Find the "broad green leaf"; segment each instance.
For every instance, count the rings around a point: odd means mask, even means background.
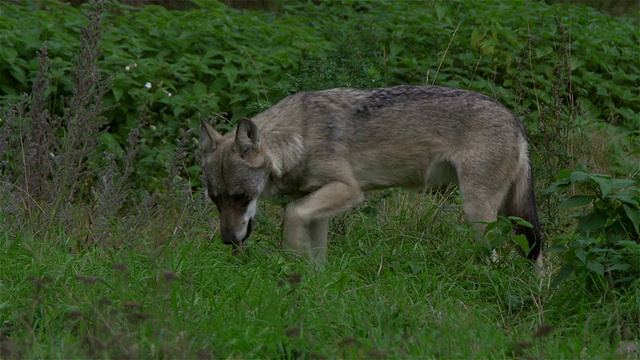
[[[591,204],[595,197],[590,195],[576,195],[572,197],[559,204],[557,208],[563,210],[572,208],[585,206]]]
[[[610,199],[616,199],[625,204],[627,204],[631,206],[636,208],[640,207],[640,197],[636,195],[626,192],[621,192],[610,196]]]
[[[589,260],[586,265],[586,268],[594,272],[600,276],[604,276],[604,265],[599,262],[593,260]]]
[[[603,213],[599,212],[595,212],[589,214],[580,220],[577,227],[578,230],[585,233],[590,231],[602,229],[605,225],[608,219],[607,215]]]
[[[11,65],[13,65],[18,54],[18,52],[14,49],[10,47],[4,47],[2,50],[2,54],[5,60]]]
[[[536,58],[542,58],[552,53],[553,52],[553,48],[550,46],[539,46],[541,47],[536,47],[535,50]]]
[[[26,85],[26,76],[24,71],[21,67],[14,66],[9,69],[9,71],[14,78],[22,85]]]
[[[602,109],[594,105],[589,99],[585,97],[580,97],[578,101],[582,109],[588,114],[592,117],[596,117],[600,115],[602,111]],[[581,81],[578,79],[576,79],[576,81]]]
[[[248,99],[249,97],[249,95],[245,93],[236,93],[232,95],[228,105],[234,104],[238,102],[242,102]]]
[[[99,136],[98,141],[104,145],[112,154],[120,155],[124,152],[118,141],[114,135],[110,133],[104,133]]]
[[[625,276],[627,277],[618,278],[617,277],[613,284],[627,284],[632,283],[632,282],[637,280],[637,276]]]
[[[554,193],[561,189],[565,188],[571,184],[570,180],[567,178],[563,178],[557,181],[556,181],[548,187],[547,188],[540,191],[541,196],[542,195],[549,195]]]
[[[640,210],[637,208],[634,209],[629,206],[625,204],[623,207],[627,216],[632,223],[634,227],[636,234],[640,234]]]
[[[640,122],[640,115],[627,107],[621,107],[616,109],[616,111],[628,120],[638,122]]]
[[[114,98],[116,102],[120,100],[124,92],[123,89],[122,89],[118,87],[113,87],[112,90],[114,97]]]
[[[611,182],[612,187],[616,189],[620,189],[628,187],[633,185],[637,182],[631,179],[612,179]]]
[[[441,21],[444,17],[449,8],[447,3],[443,2],[437,2],[435,5],[435,10],[438,21]]]
[[[563,281],[569,277],[574,271],[574,267],[571,265],[565,265],[556,275],[551,284],[551,287],[554,287],[558,285]]]
[[[404,49],[404,46],[400,44],[394,43],[390,45],[390,49],[389,58],[390,60],[395,59],[398,54]]]
[[[220,94],[229,84],[226,78],[221,76],[218,76],[211,84],[209,87],[209,92],[217,96],[218,96],[222,95]]]
[[[529,228],[533,228],[533,224],[532,224],[528,221],[516,216],[509,216],[508,219],[512,221],[517,225],[522,226]]]
[[[571,69],[572,71],[575,70],[583,65],[584,65],[585,61],[577,57],[573,56],[572,58],[571,56]]]
[[[180,106],[175,106],[173,110],[173,116],[177,118],[181,114],[186,110],[184,108]]]
[[[608,267],[607,271],[626,271],[630,266],[629,264],[623,263],[617,263]]]
[[[556,245],[552,245],[545,249],[546,252],[563,252],[567,250],[569,248],[565,245],[562,245],[558,244]]]
[[[518,235],[512,236],[512,240],[523,250],[526,255],[530,252],[530,247],[528,241],[524,235],[522,234]]]
[[[16,89],[9,84],[8,84],[4,82],[2,83],[0,83],[0,90],[6,94],[4,95],[17,95],[17,93]]]
[[[496,229],[500,227],[499,221],[494,221],[486,224],[484,231],[484,233],[485,235]]]
[[[630,240],[621,240],[617,242],[616,245],[622,246],[626,248],[638,248],[636,249],[640,250],[640,243]]]
[[[198,97],[202,97],[206,96],[207,92],[207,88],[205,84],[199,81],[198,81],[193,84],[193,90],[194,94]]]
[[[575,171],[570,174],[569,178],[572,184],[573,184],[585,181],[589,179],[591,175],[581,171]]]
[[[571,175],[573,171],[568,169],[562,169],[564,170],[560,170],[556,175],[555,179],[558,180],[568,179]]]
[[[478,46],[478,48],[480,43],[483,39],[483,33],[477,28],[475,28],[471,33],[470,40],[471,38],[471,44],[474,46]]]
[[[230,85],[234,85],[238,74],[238,70],[235,65],[227,64],[222,69],[222,73],[226,76],[228,80]]]
[[[593,174],[589,177],[599,185],[600,191],[603,198],[607,197],[607,196],[612,189],[612,186],[611,179],[609,176],[597,174]]]

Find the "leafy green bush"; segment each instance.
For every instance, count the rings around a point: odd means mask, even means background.
[[[528,254],[531,250],[527,238],[522,234],[514,234],[514,230],[525,227],[530,228],[534,227],[531,223],[521,218],[514,216],[505,217],[500,215],[497,220],[492,222],[487,223],[484,232],[484,238],[486,242],[480,249],[487,257],[491,257],[493,250],[499,251],[507,245],[515,245],[517,251],[521,254]]]
[[[105,30],[101,21],[103,7],[87,14],[87,24],[81,26],[80,45],[71,62],[70,74],[72,97],[60,100],[62,115],[50,113],[55,98],[48,95],[52,86],[50,59],[46,42],[37,53],[38,67],[30,94],[21,95],[20,100],[0,109],[0,118],[6,121],[0,134],[0,160],[4,160],[0,165],[0,225],[7,224],[15,229],[28,225],[35,234],[40,227],[58,229],[77,229],[83,226],[82,220],[87,215],[92,226],[104,226],[121,209],[127,198],[129,188],[128,177],[133,169],[131,165],[136,152],[134,138],[130,136],[129,154],[123,156],[124,166],[117,166],[113,154],[101,150],[98,141],[105,133],[105,126],[109,120],[103,114],[110,109],[102,103],[103,96],[111,90],[112,76],[106,76],[100,72],[102,49],[101,40]],[[134,130],[131,135],[138,133]]]
[[[200,0],[202,8],[181,13],[150,5],[138,10],[110,2],[104,21],[111,26],[104,39],[103,73],[115,76],[112,89],[104,98],[105,106],[115,105],[105,114],[109,121],[109,132],[101,137],[102,146],[123,155],[128,132],[139,127],[142,142],[134,175],[134,186],[154,191],[162,189],[170,153],[183,130],[196,127],[199,115],[221,114],[219,127],[230,128],[240,117],[254,114],[293,92],[343,86],[367,87],[430,83],[473,89],[494,96],[525,118],[535,148],[541,149],[543,161],[562,160],[557,164],[541,164],[555,174],[555,167],[566,167],[571,156],[566,145],[569,133],[578,121],[602,120],[636,132],[639,128],[640,99],[637,95],[640,75],[636,54],[639,38],[634,22],[628,18],[614,18],[587,8],[548,5],[536,2],[515,6],[508,2],[479,1],[446,3],[400,2],[284,2],[283,11],[277,14],[233,10],[216,1]],[[84,21],[82,10],[55,2],[24,6],[2,1],[0,5],[0,106],[29,90],[38,68],[36,52],[46,40],[51,60],[52,87],[49,93],[54,99],[71,96],[71,55],[78,46],[79,25]],[[197,186],[199,168],[191,157],[186,166],[190,180]],[[51,113],[62,113],[62,101],[52,101]]]
[[[573,171],[565,170],[558,174],[557,181],[544,191],[545,195],[578,188],[581,193],[570,197],[558,206],[562,210],[581,209],[570,216],[578,220],[575,232],[554,239],[554,246],[549,250],[560,252],[564,266],[560,270],[555,280],[556,284],[573,274],[585,274],[598,285],[621,285],[635,282],[640,276],[640,189],[635,181],[628,179],[614,179],[607,175],[591,174],[584,171]]]

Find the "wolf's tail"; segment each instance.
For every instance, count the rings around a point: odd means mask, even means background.
[[[533,227],[522,226],[518,226],[516,230],[517,234],[524,234],[528,241],[529,247],[529,251],[526,255],[527,258],[534,261],[542,268],[542,257],[543,241],[541,233],[541,227],[537,209],[534,188],[533,174],[529,161],[529,153],[527,143],[523,142],[519,164],[516,177],[512,185],[504,205],[504,213],[508,216],[517,216],[531,223]]]

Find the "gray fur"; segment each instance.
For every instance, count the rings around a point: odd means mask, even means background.
[[[237,131],[222,136],[206,123],[202,123],[203,168],[209,193],[220,210],[222,232],[225,243],[241,245],[249,234],[247,221],[240,221],[247,202],[261,196],[292,196],[295,200],[286,207],[283,234],[283,245],[317,262],[325,262],[328,218],[337,213],[349,209],[362,201],[364,191],[394,187],[415,188],[434,187],[456,181],[462,194],[465,212],[470,222],[481,231],[485,227],[478,222],[495,221],[499,212],[522,217],[535,225],[533,229],[519,229],[527,236],[532,250],[527,256],[541,264],[542,241],[536,207],[526,138],[522,124],[509,110],[491,98],[475,92],[434,86],[399,86],[372,90],[340,89],[301,93],[290,96],[252,119],[241,119]],[[244,238],[234,238],[233,234],[245,234]]]

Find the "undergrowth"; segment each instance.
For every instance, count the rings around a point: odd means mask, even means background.
[[[101,60],[101,75],[112,78],[111,87],[102,97],[110,130],[98,139],[101,149],[109,149],[119,160],[124,156],[129,131],[139,128],[141,141],[131,180],[135,191],[162,191],[170,169],[157,164],[170,162],[169,155],[182,128],[197,128],[199,114],[225,114],[230,123],[219,121],[219,126],[226,130],[241,117],[253,115],[295,92],[339,87],[370,87],[404,84],[435,84],[475,90],[495,97],[523,118],[535,149],[533,153],[537,178],[549,185],[558,170],[576,165],[575,160],[591,156],[589,166],[614,171],[629,166],[623,159],[605,156],[607,149],[591,149],[590,129],[580,130],[593,123],[617,129],[623,135],[603,147],[636,142],[640,107],[637,91],[640,74],[637,56],[638,32],[632,17],[614,18],[585,7],[557,7],[531,1],[518,8],[509,3],[473,2],[434,3],[390,2],[363,3],[321,2],[284,2],[279,13],[238,12],[218,2],[202,1],[202,9],[183,12],[152,6],[134,10],[110,1],[103,16],[111,28],[102,38],[106,55]],[[72,79],[68,74],[73,65],[71,55],[78,46],[78,24],[83,21],[82,10],[62,4],[46,4],[39,10],[2,1],[0,30],[0,102],[20,101],[20,95],[32,87],[38,67],[36,52],[46,41],[50,58],[50,113],[62,115],[64,104],[57,99],[72,97]],[[189,155],[186,170],[193,187],[199,187],[199,169],[194,157]],[[636,150],[633,164],[636,175],[638,155]]]
[[[150,7],[137,12],[113,3],[97,2],[82,12],[51,3],[29,16],[26,8],[2,2],[2,8],[0,174],[0,358],[396,358],[419,357],[470,358],[603,358],[628,356],[624,349],[638,343],[640,323],[638,162],[637,95],[638,67],[627,52],[606,45],[615,39],[620,49],[637,47],[637,34],[601,30],[614,23],[627,30],[628,19],[617,20],[577,7],[568,15],[557,8],[532,3],[527,5],[539,14],[515,25],[505,16],[477,16],[482,13],[509,14],[515,11],[503,4],[438,3],[419,8],[403,3],[286,3],[280,15],[235,12],[205,1],[202,10],[181,13]],[[464,223],[456,188],[434,195],[392,190],[369,195],[364,205],[333,219],[329,263],[321,272],[284,256],[280,250],[280,204],[264,203],[257,220],[257,232],[242,256],[233,256],[217,239],[216,213],[199,186],[199,167],[195,164],[197,115],[228,115],[220,127],[229,130],[238,117],[258,112],[291,92],[339,86],[384,86],[407,82],[441,84],[480,90],[503,101],[527,122],[539,188],[549,188],[538,196],[550,246],[544,275],[535,275],[527,261],[508,249],[491,265],[476,261],[474,235]],[[22,16],[26,23],[39,22],[38,31],[23,30],[16,20]],[[599,56],[585,53],[594,46],[610,51]],[[62,19],[57,25],[43,20],[56,14]],[[616,176],[593,174],[589,168],[602,169]],[[503,243],[518,242],[505,230]],[[591,18],[588,31],[578,22]],[[603,143],[594,151],[593,140]]]

